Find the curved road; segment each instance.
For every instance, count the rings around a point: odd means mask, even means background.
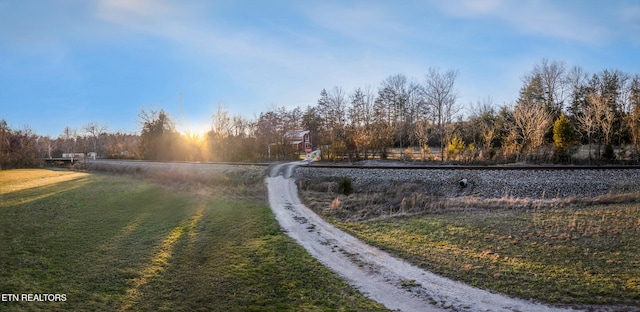
[[[283,229],[312,255],[368,297],[393,310],[410,311],[570,311],[523,300],[492,293],[441,277],[393,257],[385,252],[364,243],[328,223],[301,203],[292,174],[296,167],[306,162],[294,162],[272,166],[266,179],[270,206]]]

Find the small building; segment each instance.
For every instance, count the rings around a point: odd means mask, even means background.
[[[311,134],[309,130],[292,130],[285,132],[283,141],[289,144],[295,146],[295,150],[298,151],[304,150],[305,146],[305,143],[311,143]]]
[[[268,156],[271,160],[272,146],[283,146],[290,145],[292,150],[299,154],[299,153],[304,152],[307,144],[310,146],[311,144],[311,134],[309,130],[291,130],[285,132],[282,138],[282,141],[271,143],[268,146]]]

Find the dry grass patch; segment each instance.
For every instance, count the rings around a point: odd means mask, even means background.
[[[517,210],[447,211],[408,218],[398,218],[361,222],[336,222],[339,226],[370,243],[393,253],[431,271],[456,279],[475,286],[524,298],[530,298],[553,303],[575,305],[613,305],[640,306],[640,268],[638,258],[640,251],[640,204],[623,204],[622,205],[551,209],[536,211]]]
[[[472,195],[456,196],[452,197],[433,191],[417,182],[408,182],[385,185],[369,185],[366,189],[352,190],[347,194],[341,191],[339,186],[341,179],[327,179],[319,181],[301,180],[297,182],[301,196],[307,206],[322,215],[342,221],[360,221],[411,216],[447,211],[504,209],[513,210],[536,210],[553,209],[563,207],[584,207],[596,205],[633,203],[640,202],[640,193],[613,193],[589,197],[544,198],[538,199],[513,197],[506,195],[500,198],[484,198]]]
[[[215,169],[196,167],[200,164],[165,163],[157,166],[148,166],[143,163],[132,162],[127,164],[114,164],[107,162],[99,162],[89,165],[89,171],[120,176],[132,177],[136,179],[154,182],[164,187],[169,191],[187,192],[205,196],[212,196],[231,198],[243,198],[266,201],[266,189],[264,185],[264,178],[266,174],[266,167],[260,166],[232,166],[212,165]]]
[[[433,272],[482,288],[524,298],[557,304],[597,310],[601,309],[627,311],[640,307],[640,264],[638,256],[640,252],[640,193],[611,194],[590,198],[559,198],[535,199],[509,197],[486,199],[474,197],[460,197],[448,198],[440,195],[414,192],[413,186],[390,186],[383,190],[357,192],[348,196],[337,193],[334,188],[324,192],[320,187],[306,187],[303,183],[301,193],[307,205],[342,228],[363,240]]]

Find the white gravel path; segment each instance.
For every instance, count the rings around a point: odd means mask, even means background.
[[[293,170],[306,162],[295,162],[273,166],[266,180],[270,206],[284,231],[326,266],[343,277],[346,281],[370,298],[393,310],[408,311],[570,311],[523,300],[492,293],[441,277],[412,265],[364,243],[331,225],[302,204],[293,177]]]

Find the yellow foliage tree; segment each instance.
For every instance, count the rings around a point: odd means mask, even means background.
[[[449,159],[457,159],[463,152],[465,148],[465,144],[463,140],[459,137],[455,136],[457,137],[452,138],[448,145],[446,151],[448,160]]]

